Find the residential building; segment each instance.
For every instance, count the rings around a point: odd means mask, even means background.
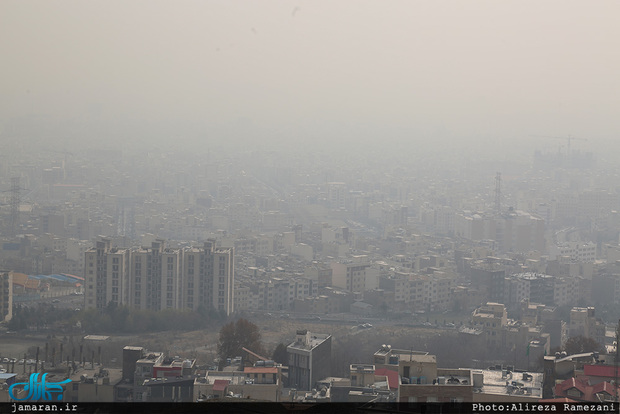
[[[318,263],[314,263],[304,269],[304,276],[317,282],[319,287],[323,287],[332,286],[332,278],[333,270],[329,267],[324,266]]]
[[[523,360],[520,357],[519,360],[528,370],[533,361],[537,361],[537,358],[550,353],[550,344],[551,342],[549,333],[544,332],[542,326],[530,325],[520,321],[515,321],[507,319],[507,312],[504,304],[494,303],[488,303],[476,309],[472,314],[472,323],[475,329],[481,331],[487,347],[498,349],[508,349],[515,353],[515,359],[517,354],[521,355],[524,354],[528,357]]]
[[[601,345],[605,345],[605,324],[600,319],[595,316],[595,307],[589,307],[585,308],[579,307],[573,307],[570,312],[569,337],[582,336],[593,339]]]
[[[454,225],[455,236],[462,237],[474,241],[489,240],[495,241],[497,250],[501,252],[512,252],[545,251],[545,241],[544,236],[545,222],[542,218],[523,211],[511,209],[498,215],[494,213],[474,213],[467,211],[456,214]]]
[[[508,322],[506,309],[503,304],[489,302],[489,303],[474,310],[472,314],[472,322],[474,326],[480,329],[485,333],[487,344],[494,347],[502,347],[502,336],[503,328],[506,327]]]
[[[196,398],[200,401],[205,401],[210,399],[219,398],[229,395],[246,401],[248,400],[278,402],[282,400],[282,394],[281,367],[277,366],[265,366],[265,361],[258,361],[256,365],[251,367],[246,367],[242,370],[228,371],[207,371],[206,376],[196,378],[194,384],[194,391]]]
[[[111,303],[130,306],[134,308],[158,311],[164,309],[185,309],[196,310],[200,307],[213,308],[228,316],[234,312],[234,257],[233,248],[215,247],[215,243],[212,239],[204,243],[203,247],[167,248],[163,239],[156,239],[151,242],[151,247],[124,249],[112,247],[110,239],[103,238],[97,242],[95,247],[85,252],[85,308],[103,309]]]
[[[338,210],[342,210],[347,208],[348,190],[346,183],[342,182],[328,182],[327,185],[327,192],[328,206],[333,209]]]
[[[375,383],[375,366],[371,364],[351,364],[349,370],[351,382],[351,386],[368,386]]]
[[[131,295],[131,303],[134,308],[145,309],[157,311],[164,309],[179,309],[180,267],[181,253],[179,249],[172,249],[166,248],[164,240],[158,239],[152,242],[150,249],[142,247],[131,251],[131,274],[132,278]]]
[[[488,301],[495,302],[503,302],[504,300],[505,280],[506,272],[503,266],[493,263],[479,263],[470,268],[470,275],[472,287],[481,291]]]
[[[115,388],[122,378],[122,371],[119,369],[115,369],[99,367],[92,367],[84,366],[77,370],[70,378],[72,381],[66,386],[63,395],[63,401],[71,402],[110,403],[115,402]]]
[[[161,365],[165,357],[162,352],[145,352],[142,357],[136,361],[135,366],[133,390],[133,401],[138,402],[144,402],[148,400],[147,389],[144,382],[149,379],[154,378],[153,373],[153,368],[157,365]]]
[[[194,391],[195,378],[191,377],[182,378],[176,377],[164,377],[162,378],[153,378],[145,380],[144,385],[146,391],[143,396],[145,402],[154,403],[160,402],[167,403],[191,403],[195,402]]]
[[[0,322],[7,322],[12,319],[13,301],[13,272],[7,271],[0,271]]]
[[[572,400],[580,402],[591,402],[596,403],[617,401],[618,387],[614,387],[613,382],[606,381],[595,384],[591,384],[588,378],[572,377],[556,385],[554,391],[555,398],[569,398]]]
[[[550,260],[554,260],[558,257],[564,256],[568,256],[571,260],[579,262],[594,262],[596,259],[596,244],[592,242],[565,242],[563,243],[551,246],[549,250],[549,256]]]
[[[111,303],[118,305],[128,305],[134,301],[130,301],[130,290],[129,263],[130,257],[128,249],[120,249],[112,246],[110,239],[102,238],[95,243],[95,247],[88,249],[85,253],[85,268],[84,272],[85,284],[85,308],[103,310]]]
[[[516,372],[512,366],[504,367],[500,366],[494,369],[476,370],[472,371],[474,387],[473,402],[528,402],[533,403],[537,402],[542,398],[543,390],[543,374],[538,372]]]
[[[432,402],[471,402],[473,398],[473,381],[471,369],[445,369],[437,368],[436,356],[432,355],[424,355],[406,354],[399,356],[399,374],[402,379],[399,389],[399,402],[427,403]]]
[[[287,349],[289,372],[289,383],[290,387],[300,390],[311,390],[315,385],[317,381],[330,375],[331,359],[331,335],[312,333],[306,330],[298,330],[296,341],[288,345]]]
[[[216,247],[214,240],[209,240],[201,247],[191,247],[183,250],[182,288],[181,302],[183,308],[197,310],[201,305],[209,309],[213,308],[228,315],[234,312],[234,251],[233,247],[227,248]]]
[[[354,256],[353,260],[349,260],[344,263],[335,262],[331,264],[333,281],[333,286],[338,287],[350,292],[364,292],[365,288],[366,271],[370,266],[366,256]]]

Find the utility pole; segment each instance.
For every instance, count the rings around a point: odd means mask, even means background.
[[[618,357],[619,353],[618,350],[620,346],[620,319],[618,320],[618,324],[616,327],[616,355],[614,359],[614,399],[617,405],[618,403]],[[620,413],[620,409],[619,407],[619,411]]]

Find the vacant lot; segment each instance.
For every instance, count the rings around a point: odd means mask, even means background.
[[[161,332],[137,335],[113,335],[105,342],[85,342],[82,335],[52,337],[47,334],[22,333],[0,334],[0,356],[20,359],[30,351],[29,357],[35,357],[33,352],[38,345],[40,349],[40,359],[44,359],[45,343],[54,343],[64,342],[65,359],[73,351],[76,356],[81,343],[84,347],[84,355],[88,362],[95,352],[95,362],[99,359],[98,351],[101,346],[101,359],[104,364],[121,368],[122,348],[127,345],[144,347],[152,351],[164,351],[169,355],[196,358],[198,365],[210,364],[217,355],[217,345],[219,334],[219,328],[209,330],[201,330],[186,332]],[[346,369],[351,362],[371,363],[373,353],[383,344],[390,344],[395,347],[407,349],[423,350],[430,346],[430,340],[438,335],[450,336],[450,332],[426,328],[393,326],[384,322],[370,328],[362,329],[353,323],[348,324],[326,323],[322,321],[304,321],[288,319],[251,319],[259,326],[265,348],[268,354],[263,356],[270,358],[272,352],[279,343],[287,344],[294,341],[297,329],[307,329],[313,332],[331,334],[333,359],[338,373]]]

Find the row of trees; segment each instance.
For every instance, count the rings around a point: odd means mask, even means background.
[[[21,305],[15,305],[13,308],[13,315],[7,326],[9,330],[17,331],[27,329],[30,327],[41,328],[54,326],[56,324],[68,321],[74,318],[76,311],[69,309],[60,309],[50,304],[40,303],[35,306],[29,307]]]
[[[81,312],[79,316],[83,329],[88,332],[126,333],[147,332],[157,332],[173,330],[183,330],[188,331],[208,328],[212,328],[225,320],[226,316],[213,309],[208,309],[200,306],[196,311],[167,309],[159,311],[145,310],[140,310],[125,306],[116,306],[111,302],[103,313],[93,309]]]
[[[41,328],[75,327],[79,321],[81,328],[87,332],[126,333],[147,332],[158,332],[172,330],[194,330],[212,328],[226,320],[226,315],[215,310],[201,307],[195,311],[166,309],[161,311],[141,310],[134,309],[127,306],[117,306],[112,303],[102,312],[95,309],[91,309],[84,311],[60,308],[50,304],[41,303],[30,307],[19,305],[14,306],[12,319],[8,322],[8,329],[16,331],[27,329],[30,327]]]

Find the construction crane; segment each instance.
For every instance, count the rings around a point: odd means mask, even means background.
[[[574,137],[570,135],[569,135],[565,137],[555,136],[550,136],[538,135],[535,137],[545,138],[566,140],[567,142],[567,156],[570,156],[570,149],[571,141],[576,140],[584,141],[588,141],[587,139],[583,138]]]

